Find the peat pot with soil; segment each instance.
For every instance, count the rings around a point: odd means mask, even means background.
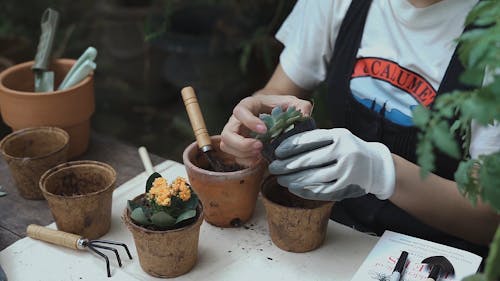
[[[262,194],[268,222],[271,239],[276,246],[286,251],[295,252],[306,252],[311,251],[319,247],[323,244],[326,234],[328,222],[333,204],[333,202],[309,200],[297,196],[293,194],[285,187],[280,186],[277,182],[276,177],[272,176],[267,178],[262,185]],[[315,128],[315,121],[310,117],[304,116],[292,106],[285,110],[280,107],[275,107],[270,114],[260,114],[259,118],[266,124],[267,130],[266,134],[255,134],[254,137],[262,141],[264,146],[261,154],[270,162],[275,159],[274,151],[282,141],[291,136],[306,131],[311,130]]]
[[[200,228],[204,217],[203,207],[198,198],[184,178],[178,177],[170,183],[158,173],[153,173],[147,180],[145,192],[129,201],[123,215],[123,221],[132,233],[142,269],[147,273],[155,277],[170,278],[176,277],[187,273],[195,266],[197,259]]]

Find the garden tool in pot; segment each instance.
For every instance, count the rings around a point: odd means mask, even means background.
[[[213,147],[200,109],[196,95],[192,87],[188,86],[189,87],[184,87],[181,91],[182,96],[191,124],[194,133],[196,138],[199,149],[203,152],[207,159],[211,167],[217,172],[224,172],[225,170],[223,166],[214,155]]]
[[[81,250],[85,250],[87,249],[97,254],[106,260],[107,276],[111,277],[109,258],[98,249],[113,251],[116,256],[119,266],[122,266],[121,260],[119,255],[117,249],[105,245],[110,245],[123,246],[129,258],[133,259],[126,244],[118,242],[106,240],[89,240],[78,235],[57,230],[52,229],[38,225],[30,224],[27,229],[27,233],[28,237],[73,249]]]
[[[449,260],[446,257],[442,256],[434,256],[426,258],[421,262],[427,264],[432,267],[427,279],[424,281],[437,281],[442,276],[453,276],[455,271],[453,266]]]
[[[58,23],[59,13],[51,8],[47,8],[43,13],[41,21],[41,33],[33,66],[32,67],[35,76],[34,87],[35,92],[48,92],[54,90],[54,72],[49,71],[49,66],[53,43]]]

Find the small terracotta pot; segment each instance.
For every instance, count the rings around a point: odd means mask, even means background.
[[[251,218],[254,211],[257,198],[265,169],[265,161],[260,161],[257,165],[232,172],[217,172],[208,170],[209,164],[203,152],[198,149],[197,143],[193,142],[183,151],[183,161],[188,175],[189,181],[193,189],[199,197],[203,204],[205,209],[205,220],[213,225],[221,227],[235,227],[240,226]],[[219,145],[221,140],[221,136],[212,136],[211,140],[214,151],[214,156],[226,165],[235,163],[234,157],[219,150]]]
[[[71,159],[84,153],[87,149],[90,133],[90,118],[94,111],[94,98],[93,75],[87,77],[76,85],[66,90],[43,93],[34,93],[34,75],[31,69],[33,61],[12,66],[0,73],[0,105],[2,118],[14,131],[24,128],[42,126],[55,126],[64,129],[70,136],[68,157]],[[59,59],[50,66],[50,70],[54,71],[55,79],[54,88],[57,88],[75,62],[71,59]]]
[[[163,231],[154,231],[135,224],[131,219],[128,208],[126,208],[122,217],[125,224],[131,232],[133,236],[141,267],[147,273],[153,276],[158,277],[170,278],[182,275],[190,271],[196,264],[198,253],[198,246],[200,229],[203,219],[203,208],[201,204],[197,208],[197,220],[191,224],[178,229],[167,230]],[[144,196],[144,193],[134,199]]]
[[[101,162],[85,160],[63,163],[45,172],[40,179],[40,188],[47,200],[58,229],[64,231],[80,235],[89,239],[95,239],[107,233],[110,227],[112,200],[112,194],[114,190],[116,178],[116,171],[109,165]]]
[[[29,128],[13,132],[5,137],[0,143],[1,154],[7,163],[14,179],[18,190],[21,196],[26,199],[45,199],[39,187],[38,182],[43,173],[55,166],[66,161],[68,149],[69,136],[64,130],[54,127],[37,127],[35,128]]]
[[[319,247],[323,244],[326,235],[327,227],[332,207],[334,203],[332,202],[307,200],[299,197],[289,192],[287,188],[280,186],[277,182],[275,177],[268,177],[262,186],[263,201],[266,211],[271,239],[276,246],[283,250],[298,253],[311,251]]]

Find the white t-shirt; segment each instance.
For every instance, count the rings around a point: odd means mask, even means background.
[[[406,0],[374,0],[370,7],[351,80],[351,90],[353,97],[365,106],[370,107],[375,102],[374,110],[379,111],[385,103],[385,117],[395,123],[405,126],[413,126],[412,111],[418,104],[429,105],[434,101],[438,89],[456,47],[456,39],[462,33],[466,15],[479,0],[444,0],[425,8],[416,8]],[[340,26],[350,4],[351,0],[299,0],[275,36],[285,47],[280,56],[280,63],[288,77],[301,88],[310,90],[325,80]],[[474,125],[470,150],[472,157],[500,150],[500,126],[485,127]]]

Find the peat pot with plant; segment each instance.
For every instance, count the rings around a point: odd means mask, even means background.
[[[470,89],[466,91],[456,90],[444,95],[440,95],[436,100],[432,110],[421,107],[416,108],[414,115],[414,123],[423,130],[419,137],[419,144],[417,148],[418,161],[422,169],[422,176],[427,175],[434,167],[434,150],[435,148],[461,161],[454,175],[459,191],[475,205],[479,201],[488,204],[495,212],[500,213],[500,151],[492,151],[474,158],[470,156],[468,149],[470,144],[472,128],[478,124],[483,126],[498,125],[500,118],[500,55],[499,51],[500,41],[500,1],[481,1],[469,13],[465,24],[473,27],[461,35],[458,39],[458,44],[459,57],[464,67],[464,71],[460,77],[461,82],[468,85]],[[500,224],[497,229],[489,248],[489,253],[485,263],[484,271],[463,279],[467,281],[493,281],[500,280]],[[457,139],[462,139],[461,149]]]
[[[284,250],[292,252],[307,252],[315,249],[319,247],[323,244],[326,234],[328,222],[333,204],[333,202],[309,200],[297,196],[293,194],[285,187],[280,186],[274,177],[269,177],[264,182],[261,190],[266,211],[271,238],[275,245]],[[267,130],[265,134],[253,134],[255,138],[261,140],[264,146],[262,154],[267,160],[271,161],[275,159],[274,151],[282,141],[291,136],[302,132],[314,129],[315,125],[314,119],[304,115],[293,107],[289,107],[285,111],[280,106],[273,108],[271,114],[260,114],[259,117],[266,124]]]
[[[195,266],[197,259],[200,227],[203,220],[203,207],[199,202],[198,198],[184,178],[178,177],[170,183],[158,173],[153,173],[147,180],[145,192],[129,201],[123,215],[123,220],[133,235],[141,267],[147,273],[153,276],[170,278],[182,275],[188,272]]]

